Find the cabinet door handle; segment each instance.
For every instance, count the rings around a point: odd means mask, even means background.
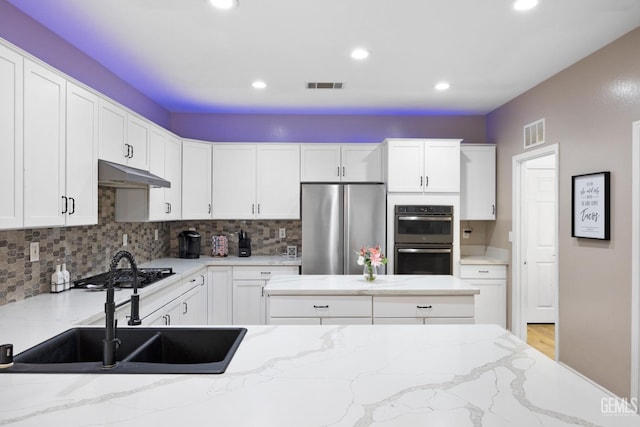
[[[492,215],[495,215],[496,211],[495,204],[492,204]]]
[[[211,214],[212,212],[212,206],[210,202],[208,205],[208,214]]]
[[[182,315],[187,314],[188,310],[188,306],[187,302],[183,302],[184,309],[183,313],[184,314]]]
[[[255,204],[252,204],[252,214],[255,214]]]
[[[68,211],[68,198],[65,196],[61,196],[63,200],[63,208],[61,214],[66,214]]]
[[[328,309],[329,307],[329,305],[313,305],[314,309]]]
[[[478,270],[478,273],[482,273],[487,274],[489,273],[489,270]]]
[[[170,316],[167,314],[163,316],[164,322],[165,325],[169,325],[170,323]]]
[[[131,152],[130,158],[133,158],[134,156],[134,147],[135,146],[131,145],[130,144]]]
[[[432,305],[423,306],[417,305],[417,308],[420,309],[431,309],[432,307]]]
[[[340,174],[340,168],[338,165],[337,170],[337,175],[339,178]]]
[[[166,203],[165,201],[166,209],[165,213],[169,214],[170,212],[170,205],[167,201]]]
[[[258,203],[257,206],[257,213],[260,214],[260,203]]]
[[[73,198],[69,197],[69,200],[71,200],[71,212],[70,210],[69,215],[73,215],[75,212],[75,198]]]
[[[425,176],[425,187],[428,187],[429,185],[429,177],[427,176]]]
[[[422,189],[423,185],[423,176],[420,176],[420,186]]]
[[[345,177],[346,175],[346,170],[344,166],[342,168],[342,176]]]

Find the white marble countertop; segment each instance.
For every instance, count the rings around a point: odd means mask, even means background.
[[[483,255],[473,255],[469,256],[461,256],[460,261],[461,265],[473,264],[492,265],[509,265],[508,261],[503,260]]]
[[[367,282],[362,275],[302,275],[300,276],[280,276],[272,278],[264,288],[265,294],[272,295],[474,295],[479,293],[479,289],[470,285],[465,281],[454,276],[440,275],[379,275],[375,281]]]
[[[226,372],[221,375],[198,375],[0,374],[0,384],[4,392],[0,404],[0,425],[21,426],[63,425],[67,427],[93,425],[126,427],[182,425],[203,426],[372,426],[414,426],[418,425],[469,426],[639,426],[639,415],[603,413],[603,403],[611,402],[612,396],[530,347],[500,327],[489,325],[354,325],[350,326],[251,326]]]

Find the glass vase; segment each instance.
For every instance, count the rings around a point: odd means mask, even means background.
[[[375,266],[365,264],[363,270],[363,275],[366,281],[372,282],[376,280],[377,276],[377,270]]]

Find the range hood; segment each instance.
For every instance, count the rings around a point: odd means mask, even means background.
[[[147,171],[103,160],[98,160],[98,185],[119,188],[141,188],[156,187],[171,188],[171,183],[164,179]]]

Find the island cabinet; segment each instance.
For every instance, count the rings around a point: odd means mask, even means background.
[[[279,277],[271,281],[264,290],[267,295],[267,315],[269,324],[453,324],[474,323],[474,296],[480,291],[461,279],[451,276],[389,275],[379,276],[375,283],[366,282],[360,275],[329,275],[325,276],[303,275],[295,278]]]
[[[432,296],[416,295],[409,295],[405,296],[373,296],[373,324],[474,324],[474,297],[462,295],[436,295]]]
[[[326,296],[310,295],[308,296],[270,296],[268,300],[269,324],[277,324],[281,325],[288,324],[330,324],[334,325],[343,324],[372,324],[372,298],[368,296],[350,296],[346,295],[334,296]]]

